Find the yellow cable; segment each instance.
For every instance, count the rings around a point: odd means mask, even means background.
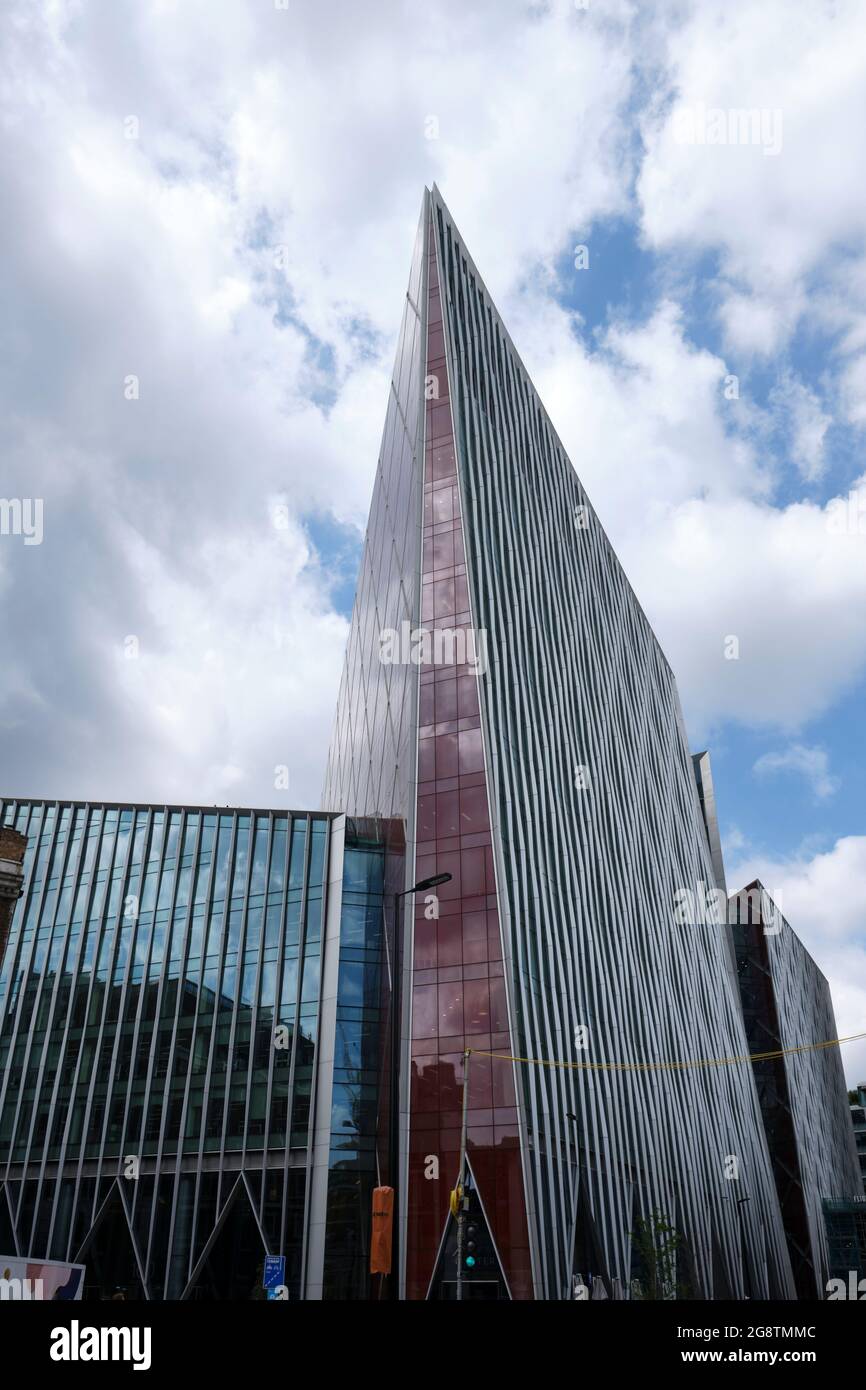
[[[484,1056],[495,1059],[566,1069],[630,1071],[670,1070],[706,1066],[721,1066],[774,1059],[791,1054],[834,1047],[852,1041],[866,1038],[866,1032],[846,1037],[759,1053],[730,1057],[673,1062],[627,1063],[595,1062],[576,1063],[495,1053],[472,1048],[465,1049],[465,1054]]]

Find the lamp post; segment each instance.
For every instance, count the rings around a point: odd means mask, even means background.
[[[465,1190],[469,1085],[469,1070],[472,1052],[466,1047],[463,1056],[464,1063],[461,1129],[460,1167],[456,1191],[458,1205],[457,1218],[457,1281],[456,1296],[458,1302],[463,1300],[463,1260],[466,1202]]]
[[[399,919],[400,900],[407,896],[436,887],[451,880],[451,873],[442,873],[419,881],[413,887],[394,893],[394,941],[392,955],[391,1044],[391,1082],[389,1147],[390,1151],[390,1178],[394,1193],[394,1212],[391,1265],[391,1299],[397,1299],[399,1295],[398,1244],[399,1213],[398,1204],[400,1047],[401,1039],[400,1021],[401,1017],[401,933]]]
[[[752,1287],[749,1266],[748,1250],[745,1235],[743,1219],[741,1208],[751,1200],[750,1196],[745,1196],[736,1199],[736,1206],[741,1248],[741,1257],[743,1269],[745,1292],[745,1297],[750,1300],[752,1296]]]

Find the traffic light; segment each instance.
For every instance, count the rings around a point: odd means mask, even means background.
[[[464,1251],[465,1251],[464,1260],[465,1266],[469,1269],[474,1268],[476,1264],[478,1228],[474,1222],[471,1221],[466,1225]]]
[[[506,1283],[472,1172],[468,1170],[449,1195],[450,1215],[446,1236],[437,1263],[432,1286],[432,1298],[455,1299],[459,1295],[461,1299],[495,1299],[508,1296]]]

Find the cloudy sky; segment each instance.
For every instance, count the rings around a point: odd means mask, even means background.
[[[864,822],[866,646],[866,14],[859,0],[789,3],[462,0],[375,0],[5,0],[0,136],[2,175],[2,497],[42,499],[42,535],[0,534],[0,790],[7,795],[316,806],[422,187],[438,182],[678,676],[692,746],[711,746],[731,888],[760,874],[832,981],[841,1032],[866,1030],[866,826]],[[846,1050],[849,1079],[866,1079],[866,1047]],[[289,792],[274,789],[275,766],[289,767]]]

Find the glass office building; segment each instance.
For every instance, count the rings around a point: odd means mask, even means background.
[[[829,1279],[841,1280],[849,1298],[855,1294],[859,1300],[864,1296],[858,1287],[860,1280],[866,1280],[866,1197],[860,1196],[847,1201],[824,1200],[823,1205],[823,1215],[826,1234]],[[854,1285],[853,1294],[851,1287],[853,1281]]]
[[[471,1250],[462,1292],[467,1299],[567,1299],[591,1274],[608,1298],[646,1292],[656,1281],[635,1229],[660,1220],[678,1239],[674,1293],[693,1298],[791,1298],[812,1288],[792,1259],[790,1207],[777,1184],[783,1154],[767,1122],[765,1076],[752,1068],[708,755],[690,755],[674,675],[437,189],[422,201],[320,813],[0,800],[0,823],[26,836],[25,894],[16,905],[0,974],[0,1253],[84,1263],[89,1294],[212,1299],[261,1297],[265,1255],[283,1255],[290,1298],[455,1297],[456,1236],[449,1195],[458,1176],[465,1100]],[[802,1229],[818,1248],[821,1199],[846,1196],[821,1184],[850,1159],[837,1150],[840,1068],[786,1067],[797,1144],[807,1156]],[[802,956],[771,947],[792,1011],[777,1020],[779,1037],[832,1033],[832,1015]],[[369,1276],[373,1189],[395,1187],[395,1265],[388,1285]]]
[[[756,879],[732,898],[731,918],[741,995],[750,1051],[759,1054],[775,1049],[786,1054],[752,1062],[799,1298],[823,1298],[837,1258],[830,1248],[832,1236],[824,1213],[840,1213],[859,1196],[859,1170],[842,1061],[838,1048],[809,1047],[838,1037],[829,983],[763,885]]]
[[[3,801],[0,821],[27,836],[24,895],[16,907],[0,978],[0,1252],[86,1263],[86,1296],[223,1299],[261,1297],[264,1255],[285,1255],[288,1297],[365,1296],[369,1282],[362,1247],[377,1169],[375,1140],[381,1059],[381,934],[384,849],[379,829],[326,815],[198,808]]]
[[[682,1283],[697,1297],[794,1296],[793,1279],[753,1077],[748,1066],[716,1071],[675,1065],[690,1058],[741,1055],[747,1051],[731,941],[718,912],[684,927],[674,917],[677,890],[717,883],[698,787],[709,796],[709,766],[695,768],[687,744],[674,676],[441,196],[435,187],[423,198],[325,784],[327,810],[397,817],[406,827],[405,883],[447,872],[435,921],[420,900],[388,920],[401,962],[401,1098],[397,1195],[401,1293],[409,1298],[454,1296],[453,1230],[448,1194],[458,1171],[465,1051],[472,1049],[468,1090],[468,1162],[479,1237],[490,1256],[467,1273],[467,1297],[569,1298],[577,1275],[596,1274],[612,1297],[642,1275],[630,1235],[639,1219],[661,1212],[682,1237]]]
[[[866,1196],[866,1086],[860,1084],[854,1093],[857,1099],[850,1107],[852,1124],[854,1132],[862,1185],[864,1196]]]

